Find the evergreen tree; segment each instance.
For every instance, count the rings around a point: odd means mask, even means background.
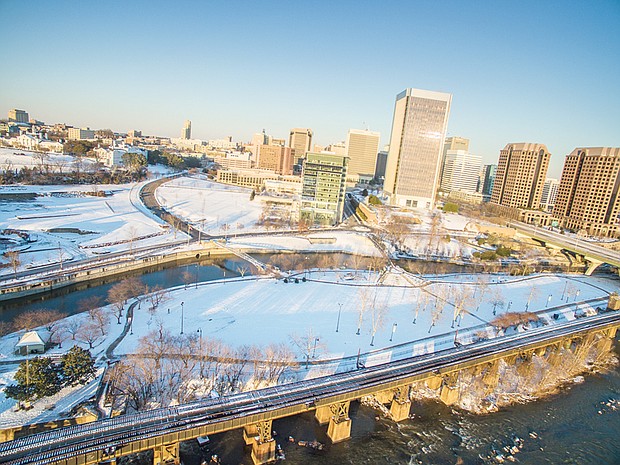
[[[59,367],[55,366],[51,359],[46,357],[37,357],[31,360],[22,362],[15,375],[16,385],[8,386],[5,391],[6,395],[19,400],[21,396],[25,400],[50,396],[58,392],[62,387]]]
[[[4,393],[6,397],[15,399],[20,403],[32,400],[35,396],[33,386],[29,385],[14,384],[8,386],[4,389]]]
[[[68,352],[63,355],[62,360],[62,372],[63,384],[66,386],[74,386],[78,384],[85,384],[89,378],[93,377],[96,371],[94,366],[95,361],[89,350],[83,349],[77,346],[73,346]]]

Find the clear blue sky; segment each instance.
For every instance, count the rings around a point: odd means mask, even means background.
[[[471,150],[483,156],[484,162],[495,162],[505,143],[525,141],[546,143],[553,156],[549,175],[559,176],[564,157],[576,146],[620,146],[620,0],[418,1],[165,1],[124,2],[102,1],[0,1],[0,42],[3,46],[0,77],[0,111],[4,116],[11,107],[23,108],[40,120],[124,131],[139,128],[143,133],[177,137],[185,119],[192,119],[194,137],[206,139],[228,136],[244,141],[264,128],[275,137],[287,137],[290,127],[312,127],[320,145],[345,139],[348,128],[368,128],[382,132],[382,143],[388,143],[395,96],[407,86],[449,92],[454,95],[448,134],[471,138]]]

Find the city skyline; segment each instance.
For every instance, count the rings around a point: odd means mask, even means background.
[[[191,3],[183,10],[161,2],[101,5],[31,2],[27,22],[21,21],[23,9],[7,2],[0,6],[0,39],[16,52],[7,55],[3,66],[16,72],[0,75],[0,100],[4,114],[11,108],[23,108],[37,119],[125,132],[137,128],[148,134],[175,137],[186,118],[191,120],[194,138],[211,139],[232,135],[235,140],[247,140],[265,127],[268,133],[285,138],[291,127],[312,127],[317,144],[325,145],[345,139],[348,129],[359,128],[381,132],[381,146],[388,143],[394,98],[403,88],[413,87],[451,93],[453,98],[448,135],[470,138],[472,153],[480,154],[486,164],[496,162],[501,148],[507,144],[529,141],[545,144],[553,155],[548,175],[559,177],[565,157],[577,146],[620,146],[618,133],[620,92],[616,83],[620,68],[620,32],[614,27],[620,17],[620,3],[605,0],[591,4],[483,2],[475,5],[448,2],[437,8],[432,2],[364,4],[345,2],[304,5],[271,2],[259,8],[251,3]],[[273,73],[276,61],[293,70],[303,68],[305,73]],[[329,34],[316,35],[315,25]]]

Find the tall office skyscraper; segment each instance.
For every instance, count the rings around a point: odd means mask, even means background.
[[[440,170],[440,184],[441,188],[445,190],[442,185],[444,176],[444,172],[446,161],[446,157],[447,151],[452,150],[462,150],[467,152],[469,149],[469,139],[455,136],[453,136],[445,139]]]
[[[547,178],[544,183],[543,188],[541,199],[541,207],[547,211],[551,212],[555,204],[556,199],[559,186],[559,179]]]
[[[541,201],[542,191],[551,155],[544,144],[526,143],[507,144],[503,150],[501,150],[490,202],[507,207],[539,209]]]
[[[311,129],[307,128],[294,128],[290,130],[289,145],[295,163],[300,165],[302,164],[305,153],[312,150],[312,141],[313,133]]]
[[[348,157],[326,152],[320,153],[308,152],[305,157],[303,165],[303,179],[302,196],[300,206],[300,217],[312,223],[327,224],[333,225],[342,221],[344,206]]]
[[[489,201],[491,196],[496,175],[497,165],[495,164],[488,164],[483,166],[482,171],[481,182],[481,186],[480,191],[485,201]]]
[[[357,182],[361,180],[370,181],[374,177],[380,137],[380,133],[366,130],[350,129],[347,136],[346,147],[346,154],[349,158],[348,174],[347,175],[348,180]]]
[[[191,122],[190,120],[186,120],[184,124],[183,128],[181,132],[181,139],[185,139],[187,140],[191,139]]]
[[[442,190],[449,192],[456,191],[466,192],[472,194],[476,192],[480,170],[482,165],[482,161],[481,156],[471,154],[465,150],[447,150],[445,157],[441,186]]]
[[[415,89],[405,89],[396,98],[384,186],[384,191],[389,195],[391,204],[407,207],[433,208],[438,190],[444,143],[452,96],[446,93]]]
[[[620,237],[620,148],[602,147],[593,147],[589,148],[577,148],[566,157],[561,177],[553,213],[562,222],[563,226],[576,231],[583,229],[589,234],[616,237]]]

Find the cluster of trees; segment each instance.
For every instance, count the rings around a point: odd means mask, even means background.
[[[488,250],[481,252],[475,252],[472,254],[475,258],[488,261],[491,260],[495,260],[499,257],[509,257],[512,253],[511,249],[500,244],[495,250]]]
[[[138,177],[144,176],[144,171],[112,170],[104,170],[95,156],[95,164],[86,165],[82,155],[77,155],[72,164],[62,157],[51,158],[43,151],[34,153],[35,163],[33,167],[25,166],[16,170],[10,162],[4,163],[0,169],[0,184],[12,184],[17,183],[43,185],[82,184],[116,184],[130,182]]]
[[[95,362],[90,352],[77,346],[73,346],[68,352],[63,355],[59,364],[46,357],[39,357],[22,362],[15,375],[15,384],[10,385],[5,388],[5,395],[20,402],[26,402],[54,395],[64,387],[84,384],[95,375]]]
[[[183,169],[198,168],[202,167],[202,162],[200,158],[193,156],[182,157],[173,153],[158,150],[148,151],[148,164],[152,165],[159,164],[181,170]]]
[[[63,152],[70,155],[74,156],[79,157],[90,155],[97,146],[99,142],[84,140],[67,140],[63,145]]]
[[[286,271],[294,271],[301,272],[312,269],[328,269],[335,268],[343,264],[338,254],[302,254],[293,253],[289,254],[281,254],[273,255],[269,261],[269,265],[277,267],[281,270]],[[363,270],[367,269],[378,270],[382,269],[386,265],[386,260],[382,257],[367,257],[355,254],[350,256],[346,265],[355,270]]]
[[[160,323],[157,328],[141,338],[136,353],[116,364],[111,375],[113,393],[125,400],[128,408],[136,411],[145,410],[154,404],[166,405],[191,401],[198,397],[212,394],[223,395],[246,389],[254,389],[277,383],[286,369],[294,363],[294,354],[286,344],[271,344],[265,347],[246,345],[233,348],[216,339],[203,337],[201,331],[180,335],[174,335]]]

